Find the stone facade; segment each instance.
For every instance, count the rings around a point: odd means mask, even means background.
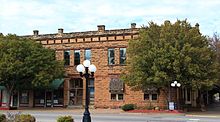
[[[133,103],[140,107],[155,106],[163,107],[167,105],[163,92],[158,93],[157,100],[144,100],[144,93],[141,91],[134,91],[130,89],[126,84],[125,86],[123,96],[123,100],[111,100],[111,94],[109,91],[109,85],[112,78],[119,78],[121,71],[126,65],[120,65],[119,60],[120,48],[126,48],[128,45],[128,40],[137,38],[139,33],[140,28],[136,28],[136,24],[132,23],[130,28],[126,29],[109,30],[105,30],[105,25],[99,25],[97,31],[96,31],[65,33],[63,29],[58,29],[58,33],[52,34],[39,34],[39,30],[34,30],[34,35],[22,36],[26,38],[31,38],[36,40],[36,42],[41,43],[44,47],[49,48],[56,50],[56,56],[57,60],[64,60],[64,50],[70,50],[70,65],[65,67],[67,76],[64,82],[64,106],[69,106],[70,98],[70,80],[75,78],[82,79],[76,71],[76,66],[74,66],[74,50],[80,50],[80,61],[82,64],[85,58],[84,53],[85,49],[91,49],[91,60],[92,64],[96,65],[97,69],[94,76],[94,86],[95,90],[94,95],[94,107],[97,108],[101,107],[102,108],[117,108],[125,104]],[[114,48],[115,52],[115,65],[108,65],[108,48]],[[85,90],[83,90],[83,95],[82,104],[85,99]],[[85,89],[85,80],[83,80],[83,89]]]

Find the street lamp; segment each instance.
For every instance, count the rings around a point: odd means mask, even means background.
[[[180,87],[182,85],[176,81],[175,80],[172,84],[171,82],[171,86],[173,87],[177,86],[175,87]]]
[[[85,105],[85,109],[84,113],[83,120],[82,122],[91,122],[91,119],[89,109],[89,96],[88,83],[90,75],[92,78],[94,75],[95,70],[96,72],[96,66],[92,64],[91,65],[89,60],[86,60],[82,63],[84,64],[79,64],[76,68],[78,72],[79,72],[81,77],[85,77],[86,79],[86,96]],[[89,72],[90,70],[90,74]]]
[[[182,85],[176,81],[173,81],[173,83],[171,83],[171,87],[176,87],[177,89],[176,93],[177,95],[177,109],[179,109],[179,92],[178,88]]]

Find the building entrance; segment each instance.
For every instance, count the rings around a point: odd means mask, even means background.
[[[83,91],[83,80],[79,78],[77,79],[72,79],[70,80],[70,84],[69,99],[69,103],[70,107],[72,105],[82,105]]]
[[[51,107],[52,105],[52,100],[53,102],[52,97],[52,91],[46,91],[45,96],[46,94],[46,107]]]

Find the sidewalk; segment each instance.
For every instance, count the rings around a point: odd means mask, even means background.
[[[95,114],[171,114],[176,115],[174,114],[179,114],[183,115],[185,113],[181,112],[180,112],[176,110],[172,111],[166,110],[138,110],[124,111],[121,109],[103,109],[99,108],[95,109],[91,108],[90,110],[89,108],[90,113]],[[35,112],[71,112],[79,114],[82,114],[84,111],[84,109],[78,108],[20,108],[17,110],[1,110],[1,112],[10,111],[15,111],[26,112],[30,111]]]
[[[214,103],[212,104],[206,108],[207,110],[203,112],[200,111],[196,112],[187,112],[186,115],[187,116],[202,117],[220,117],[220,103]]]
[[[211,110],[203,112],[191,112],[183,113],[182,111],[178,111],[174,110],[175,111],[161,110],[162,111],[156,110],[140,110],[124,111],[121,109],[91,109],[93,108],[89,109],[89,110],[91,114],[146,114],[155,115],[159,114],[166,115],[173,115],[171,116],[180,115],[184,116],[201,117],[220,117],[220,111],[215,111]],[[20,111],[21,112],[27,112],[29,111],[38,113],[39,112],[47,113],[48,112],[61,112],[73,113],[71,112],[78,114],[83,114],[84,110],[85,109],[75,108],[21,108],[17,110],[1,110],[0,113],[9,111],[14,112]]]

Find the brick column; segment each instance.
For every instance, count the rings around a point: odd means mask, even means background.
[[[33,90],[30,90],[29,93],[29,107],[33,107],[34,101],[34,95]]]
[[[74,66],[74,50],[70,50],[70,66]]]
[[[115,48],[115,64],[119,64],[120,63],[119,58],[119,54],[120,56],[119,52],[120,54],[119,49],[120,48]]]
[[[64,54],[63,50],[57,50],[56,53],[56,59],[59,60],[63,60],[64,58]]]
[[[64,83],[64,107],[67,107],[69,104],[69,83],[70,79],[69,78],[65,78]]]
[[[82,81],[83,79],[83,92],[82,105],[85,106],[86,92],[86,79],[83,77]]]

